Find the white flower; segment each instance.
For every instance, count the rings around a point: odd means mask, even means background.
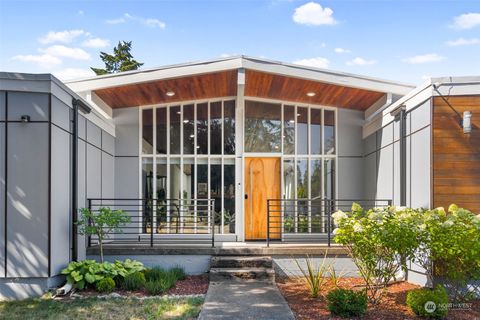
[[[361,232],[363,231],[363,227],[358,223],[355,223],[353,226],[354,233],[355,232]]]
[[[424,222],[423,224],[421,224],[417,227],[421,230],[425,230],[426,229],[426,225]]]
[[[339,225],[339,224],[343,219],[347,218],[347,215],[342,211],[340,210],[332,214],[333,220],[334,218],[334,223],[335,225]]]
[[[442,225],[444,227],[449,227],[453,225],[454,223],[453,221],[449,220],[445,221]]]
[[[336,235],[338,232],[339,228],[335,228],[332,232],[333,235]]]
[[[383,219],[383,218],[385,214],[383,211],[373,211],[369,214],[368,218],[371,220],[376,220],[377,222]]]

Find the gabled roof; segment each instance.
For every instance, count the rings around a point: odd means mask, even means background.
[[[232,57],[164,66],[156,68],[138,70],[100,76],[83,79],[68,81],[65,82],[71,89],[77,92],[91,91],[134,84],[146,83],[147,82],[191,76],[237,69],[244,69],[257,71],[330,84],[384,93],[390,93],[400,95],[405,95],[415,87],[411,85],[393,81],[324,69],[304,66],[259,58],[250,57],[241,55]]]

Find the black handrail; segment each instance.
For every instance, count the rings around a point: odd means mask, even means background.
[[[293,234],[296,241],[312,241],[317,235],[321,238],[325,237],[328,246],[331,247],[332,233],[333,227],[331,217],[332,213],[338,210],[349,211],[353,203],[357,203],[368,209],[374,207],[378,207],[391,206],[393,200],[381,199],[376,199],[372,200],[366,199],[330,199],[318,197],[309,199],[267,199],[267,248],[272,240],[277,240],[286,241],[285,234]]]

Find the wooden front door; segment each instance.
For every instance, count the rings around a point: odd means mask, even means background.
[[[267,199],[280,199],[281,177],[281,167],[280,158],[268,157],[270,158],[245,158],[245,198],[244,202],[245,222],[245,240],[255,240],[266,239],[267,235]],[[279,233],[270,237],[278,237]]]

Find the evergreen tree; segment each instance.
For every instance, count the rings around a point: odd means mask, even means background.
[[[133,58],[130,52],[132,47],[132,42],[119,41],[118,45],[113,49],[113,55],[103,52],[100,53],[100,57],[105,64],[105,69],[90,67],[97,75],[101,75],[114,73],[132,70],[136,70],[144,64],[137,61]]]

